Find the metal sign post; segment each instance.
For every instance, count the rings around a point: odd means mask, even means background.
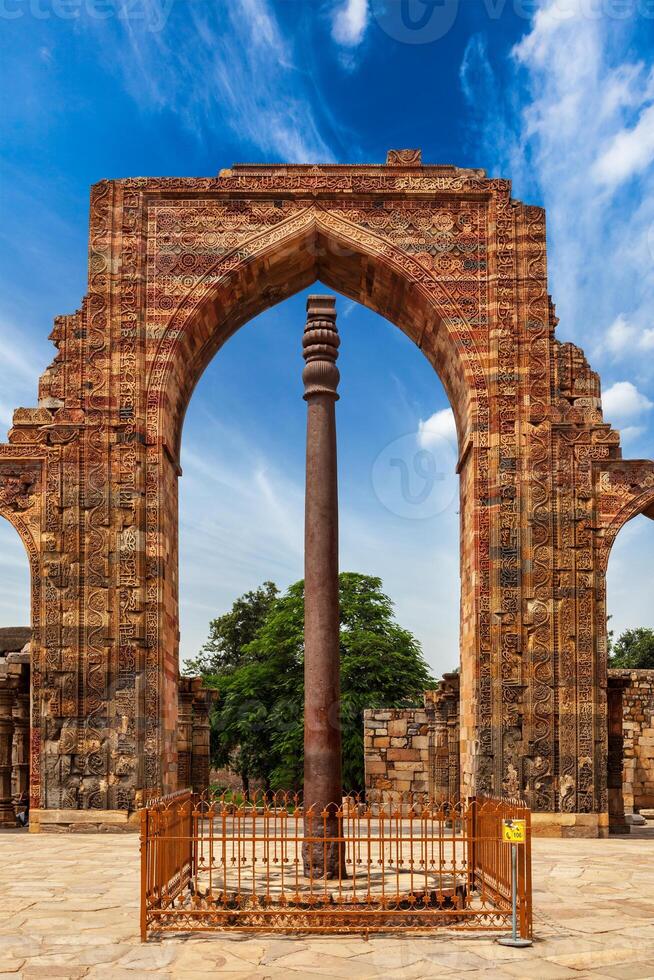
[[[518,873],[517,861],[518,857],[518,847],[525,844],[526,838],[526,821],[517,819],[507,819],[502,821],[502,840],[511,844],[511,855],[512,863],[511,867],[512,929],[511,935],[502,937],[497,940],[500,945],[518,948],[528,947],[532,945],[532,940],[518,936],[517,921],[517,907]]]

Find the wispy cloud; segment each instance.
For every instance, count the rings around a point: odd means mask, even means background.
[[[332,161],[334,155],[315,105],[311,80],[298,62],[292,40],[282,32],[272,6],[265,0],[236,0],[228,4],[206,4],[194,3],[174,5],[163,30],[148,30],[149,18],[118,21],[128,43],[115,54],[128,90],[144,110],[168,109],[178,114],[201,141],[222,122],[230,128],[238,139],[264,154],[292,162]],[[146,5],[156,5],[157,0],[146,0]]]
[[[654,351],[654,328],[646,328],[640,327],[628,321],[624,314],[620,313],[606,331],[594,351],[594,356],[599,357],[608,352],[615,360],[633,357],[634,353]]]
[[[426,420],[420,419],[418,430],[418,445],[423,448],[431,448],[437,444],[443,439],[447,440],[453,447],[457,447],[457,436],[454,415],[451,407],[434,413]]]
[[[633,381],[648,394],[654,394],[654,359],[648,355],[654,348],[652,312],[654,305],[654,78],[652,52],[639,43],[641,23],[637,15],[617,26],[614,19],[593,14],[582,0],[542,0],[528,30],[503,65],[492,65],[483,36],[471,37],[461,67],[462,86],[474,116],[481,101],[490,108],[478,121],[478,139],[493,172],[512,177],[515,197],[546,205],[550,287],[560,320],[558,337],[573,340],[585,348],[608,385],[622,380],[613,373],[619,361],[622,372],[633,372]],[[502,88],[520,101],[516,112],[503,96],[486,100],[486,91],[497,92],[495,80],[500,71],[507,80]]]
[[[344,0],[335,6],[332,17],[332,37],[339,44],[349,47],[356,47],[363,41],[369,22],[370,13],[368,0]]]
[[[39,377],[44,368],[42,360],[35,352],[31,342],[25,335],[25,331],[21,331],[4,318],[0,317],[0,442],[5,436],[1,429],[10,429],[15,408],[22,406],[32,406],[36,404]]]
[[[249,436],[235,418],[225,422],[215,418],[198,406],[191,409],[197,416],[182,449],[183,478],[180,482],[180,575],[182,658],[194,656],[206,638],[210,619],[229,608],[235,597],[271,577],[282,589],[303,576],[304,494],[303,454],[284,460],[279,458],[279,446],[270,448]],[[458,519],[453,506],[429,520],[410,521],[388,511],[368,486],[366,495],[343,473],[340,492],[341,568],[380,574],[387,592],[395,598],[398,620],[422,639],[426,655],[438,670],[450,669],[457,663],[458,621],[450,612],[458,607]],[[448,433],[447,409],[437,426]],[[427,583],[424,595],[412,585],[416,580]],[[455,450],[450,453],[453,468]]]
[[[625,127],[615,135],[595,163],[592,170],[593,177],[601,184],[613,188],[631,177],[644,171],[654,159],[654,106],[648,105],[642,112],[636,124],[630,128]]]
[[[630,456],[650,455],[654,395],[654,127],[652,49],[646,47],[640,17],[617,22],[581,0],[542,0],[527,30],[505,64],[492,64],[484,37],[471,37],[461,67],[461,81],[477,131],[481,164],[513,180],[513,194],[523,200],[544,205],[547,213],[549,286],[560,318],[558,337],[573,339],[587,350],[604,381],[604,418],[620,429],[622,443]],[[617,635],[626,627],[651,624],[651,554],[654,543],[654,523],[644,518],[631,522],[619,536],[608,569],[608,601]],[[479,104],[488,110],[481,116]]]

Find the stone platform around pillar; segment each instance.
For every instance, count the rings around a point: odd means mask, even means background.
[[[566,813],[532,812],[531,819],[532,837],[568,838],[607,838],[609,833],[609,818],[608,813]]]
[[[105,833],[138,832],[140,827],[140,811],[112,810],[42,809],[31,809],[29,816],[29,829],[31,833],[65,833],[69,832],[88,833]]]

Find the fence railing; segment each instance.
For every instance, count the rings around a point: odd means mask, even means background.
[[[511,919],[511,846],[502,842],[502,820],[529,817],[529,812],[521,802],[482,798],[459,801],[436,801],[416,794],[363,802],[349,797],[331,811],[305,812],[300,796],[289,794],[261,794],[247,799],[233,793],[204,798],[185,791],[147,803],[141,814],[141,932],[144,940],[149,932],[215,930],[275,932],[427,932],[439,927],[458,929],[503,929]],[[532,927],[529,833],[519,862],[518,917],[521,936],[530,937]],[[326,847],[337,847],[341,872],[328,878],[316,873],[306,855]],[[337,836],[325,837],[326,826],[333,827],[336,813]]]

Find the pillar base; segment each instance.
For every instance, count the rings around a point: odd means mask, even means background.
[[[565,813],[533,812],[531,816],[532,837],[570,838],[607,838],[609,833],[609,816],[607,812],[599,813]]]
[[[0,806],[0,828],[16,828],[16,815],[12,804]]]
[[[138,832],[140,825],[140,816],[138,811],[112,810],[41,809],[31,809],[29,816],[29,829],[31,833],[53,832],[58,833],[74,832],[81,833],[105,833]]]

